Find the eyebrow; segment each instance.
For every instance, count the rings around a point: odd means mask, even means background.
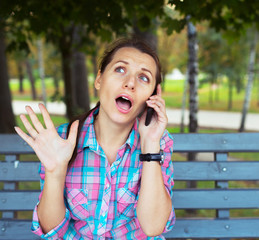
[[[118,61],[114,64],[121,62],[127,65],[130,64],[128,62],[123,60],[120,60]],[[145,68],[141,68],[141,70],[148,72],[151,74],[152,77],[153,75],[150,70],[149,70]]]

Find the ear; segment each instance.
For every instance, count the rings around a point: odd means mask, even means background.
[[[95,80],[94,85],[97,91],[98,89],[99,91],[101,84],[101,74],[100,69],[97,74],[97,76]]]

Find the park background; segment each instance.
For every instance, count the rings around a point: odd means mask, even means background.
[[[152,46],[156,49],[161,61],[164,75],[163,95],[168,109],[189,110],[188,124],[181,125],[181,121],[177,124],[169,124],[168,128],[171,133],[188,132],[209,132],[209,133],[246,131],[245,122],[248,114],[259,114],[258,44],[259,14],[259,2],[246,0],[225,1],[179,0],[163,1],[159,0],[133,1],[120,0],[102,1],[81,0],[77,1],[39,1],[35,0],[21,1],[6,1],[1,2],[0,16],[0,133],[14,133],[13,126],[18,125],[22,127],[19,118],[13,111],[15,102],[23,101],[27,104],[33,101],[46,103],[48,108],[48,102],[55,102],[64,103],[66,107],[63,115],[52,113],[52,118],[56,126],[68,121],[78,114],[87,111],[98,98],[92,85],[98,69],[98,60],[108,43],[120,36],[128,36],[132,34],[149,41]],[[226,114],[232,112],[241,114],[239,126],[231,128],[205,127],[199,125],[198,115],[201,110],[219,111]],[[259,160],[258,153],[247,154],[230,154],[234,159]],[[232,211],[233,215],[243,216],[258,215],[258,209],[242,211]],[[243,184],[252,187],[259,187],[257,182],[234,182],[229,185],[234,188]],[[209,188],[212,183],[205,182],[198,182],[198,188]],[[174,160],[184,161],[189,157],[181,155],[174,155]],[[204,210],[200,215],[215,215],[214,211]],[[175,80],[171,75],[177,71],[181,72]],[[20,217],[28,218],[28,214],[20,212]],[[28,183],[23,183],[20,188],[26,188]]]

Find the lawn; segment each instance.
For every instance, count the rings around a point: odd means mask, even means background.
[[[232,109],[228,110],[228,92],[229,90],[226,84],[222,84],[218,89],[214,88],[212,92],[214,99],[217,92],[218,92],[218,100],[215,100],[212,102],[209,101],[210,91],[210,86],[207,84],[203,84],[201,88],[201,85],[198,90],[199,102],[199,109],[206,110],[229,111],[234,111],[241,112],[242,110],[245,94],[245,88],[238,94],[234,88],[233,92],[233,96]],[[184,81],[179,80],[177,81],[166,81],[165,88],[164,93],[163,91],[163,96],[166,101],[167,107],[178,108],[182,108],[182,100],[184,84]],[[252,93],[249,111],[255,113],[259,113],[258,87],[254,87]],[[185,103],[188,108],[188,96]]]

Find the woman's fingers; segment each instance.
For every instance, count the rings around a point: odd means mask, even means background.
[[[20,115],[20,118],[23,123],[23,124],[30,135],[34,140],[38,134],[38,133],[32,126],[28,120],[25,115],[21,114],[23,115]]]
[[[39,106],[41,112],[43,117],[46,128],[55,128],[55,127],[46,108],[44,105],[40,103]]]
[[[26,106],[25,108],[30,117],[31,120],[34,126],[38,133],[39,132],[40,132],[44,130],[44,128],[41,123],[38,119],[36,115],[30,106]]]
[[[158,107],[162,109],[163,107],[165,110],[165,100],[160,97],[161,96],[155,95],[153,96],[151,96],[149,101],[148,99],[148,102],[156,104]]]
[[[33,148],[34,142],[33,138],[29,136],[25,133],[18,127],[14,127],[15,130],[19,136]]]
[[[157,114],[160,119],[160,120],[165,121],[167,121],[166,111],[165,107],[165,103],[164,98],[163,100],[160,96],[156,95],[155,96],[151,96],[150,98],[151,99],[147,101],[147,105],[150,107],[154,108],[154,110],[155,110]]]

